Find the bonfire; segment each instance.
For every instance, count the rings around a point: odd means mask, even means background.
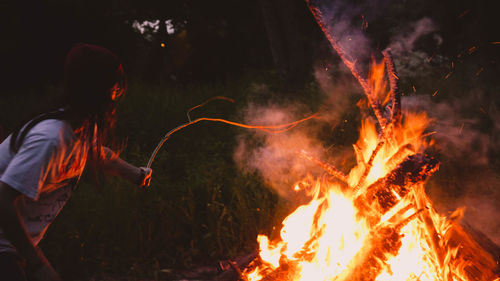
[[[390,52],[386,50],[380,63],[374,62],[366,78],[359,71],[354,60],[348,57],[330,34],[319,10],[309,3],[311,10],[335,50],[360,84],[374,116],[362,121],[359,140],[353,145],[357,163],[346,175],[334,166],[301,151],[300,156],[321,166],[329,176],[315,179],[306,185],[289,186],[294,190],[303,189],[312,198],[308,203],[300,206],[283,221],[279,239],[272,240],[264,235],[258,235],[259,255],[240,275],[240,279],[249,281],[270,280],[310,281],[343,280],[422,280],[444,281],[461,280],[500,280],[495,273],[497,266],[496,262],[458,223],[464,212],[460,209],[446,217],[437,213],[425,192],[425,182],[439,167],[439,161],[427,155],[425,150],[433,145],[427,130],[430,120],[425,113],[404,111],[401,107],[401,96],[398,90],[398,78]]]

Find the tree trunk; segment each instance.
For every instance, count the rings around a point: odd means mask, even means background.
[[[260,4],[262,11],[269,43],[275,66],[280,76],[285,83],[287,87],[294,87],[301,86],[307,79],[310,73],[311,57],[309,47],[304,39],[308,36],[302,24],[309,18],[304,17],[308,11],[304,3],[300,0],[260,0]]]

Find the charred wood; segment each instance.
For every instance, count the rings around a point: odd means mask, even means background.
[[[386,176],[378,180],[364,189],[359,190],[353,204],[359,209],[359,215],[366,218],[369,224],[376,224],[382,215],[397,204],[401,198],[405,197],[410,191],[412,187],[416,184],[424,181],[438,169],[439,163],[436,159],[422,154],[417,154],[409,156]]]
[[[412,185],[424,181],[436,171],[439,167],[439,161],[436,159],[427,155],[421,154],[416,154],[407,157],[404,161],[393,170],[386,178],[388,184],[402,186],[408,185]],[[403,196],[402,194],[399,195]]]
[[[294,273],[295,272],[294,268],[295,266],[293,262],[289,262],[289,263],[284,264],[279,267],[271,273],[265,277],[260,281],[293,281]]]
[[[478,280],[482,281],[491,280],[500,276],[500,247],[493,242],[485,235],[480,231],[465,223],[460,224],[456,223],[449,234],[450,235],[449,246],[454,247],[460,246],[456,256],[470,262],[464,268],[465,273],[470,280]]]
[[[399,79],[397,75],[392,56],[389,49],[382,52],[384,56],[387,73],[388,78],[390,86],[391,101],[392,105],[391,111],[391,115],[390,119],[392,124],[395,124],[400,121],[401,117],[401,95],[398,88],[398,81]]]
[[[219,262],[219,266],[224,270],[220,275],[213,279],[213,281],[234,281],[241,280],[241,273],[242,269],[246,268],[250,263],[258,257],[258,253],[256,252],[237,258],[233,262],[232,260]]]
[[[398,233],[400,229],[389,227],[383,227],[371,233],[370,238],[365,241],[363,247],[353,259],[354,267],[349,273],[350,274],[348,280],[357,281],[371,281],[376,279],[376,278],[386,266],[385,263],[388,255],[397,255],[398,252],[402,244],[401,241],[402,236]]]

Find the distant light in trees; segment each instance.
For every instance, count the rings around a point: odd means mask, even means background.
[[[170,19],[165,21],[166,29],[167,33],[170,35],[174,33],[175,33],[174,24],[173,26],[172,19]]]
[[[147,20],[143,21],[134,20],[132,24],[132,28],[137,32],[143,35],[145,39],[149,41],[153,41],[155,37],[155,34],[159,33],[161,21],[160,20],[148,21]],[[169,19],[164,22],[165,26],[165,29],[168,35],[173,35],[176,31],[174,27],[173,20]],[[164,47],[163,45],[160,47]]]
[[[159,24],[160,22],[159,20],[151,21],[145,21],[141,22],[141,23],[136,20],[132,23],[132,28],[134,28],[134,29],[142,34],[147,33],[145,32],[150,32],[154,33],[158,32],[159,28]]]
[[[165,43],[162,42],[160,45],[163,49],[165,47]]]

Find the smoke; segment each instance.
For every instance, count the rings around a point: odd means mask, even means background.
[[[499,144],[492,142],[491,136],[491,132],[483,132],[478,128],[481,124],[481,120],[473,116],[465,117],[465,114],[472,111],[474,107],[480,108],[477,102],[480,98],[481,94],[477,93],[467,97],[439,103],[431,101],[430,95],[425,96],[421,95],[417,95],[403,98],[403,106],[408,109],[418,111],[425,111],[434,120],[432,128],[435,132],[433,138],[436,139],[437,147],[442,155],[448,158],[463,160],[467,159],[468,165],[475,166],[481,166],[488,165],[490,161],[489,156],[489,152]]]
[[[357,129],[358,125],[355,121],[347,118],[346,114],[358,113],[359,109],[356,104],[361,97],[360,88],[351,78],[333,77],[329,71],[318,66],[314,71],[314,75],[323,95],[321,105],[315,110],[319,116],[285,132],[274,134],[258,131],[247,131],[238,137],[238,145],[234,154],[235,162],[244,170],[248,172],[258,172],[269,185],[273,188],[283,197],[292,200],[296,194],[291,187],[309,175],[317,177],[326,172],[316,164],[302,156],[303,152],[315,158],[328,163],[335,164],[339,168],[349,160],[354,159],[352,144],[357,137]],[[261,124],[265,125],[282,124],[301,119],[312,113],[308,106],[297,103],[272,103],[264,104],[250,103],[244,111],[244,121],[249,124]],[[333,132],[341,126],[347,126],[352,127],[352,137],[343,145],[339,145],[338,140],[333,139]],[[261,92],[266,92],[269,97],[268,89],[256,84],[253,88],[253,96],[262,96]]]
[[[391,37],[390,42],[387,48],[391,50],[399,75],[401,79],[422,79],[422,76],[430,73],[435,72],[435,65],[444,63],[448,60],[441,55],[434,54],[435,50],[439,48],[443,41],[442,37],[437,32],[439,27],[429,18],[425,17],[420,20],[403,25],[396,29],[395,34]],[[434,66],[429,63],[431,56]],[[417,44],[422,41],[424,41],[428,44]],[[425,38],[429,40],[423,40]]]
[[[326,24],[328,33],[332,36],[348,60],[355,63],[357,71],[365,75],[373,57],[380,57],[381,50],[390,48],[396,67],[401,78],[420,78],[433,70],[429,62],[432,60],[434,65],[446,62],[446,58],[436,53],[443,42],[443,38],[438,34],[439,28],[428,16],[412,22],[401,22],[394,26],[386,26],[387,31],[382,37],[387,36],[388,43],[380,43],[385,40],[378,41],[367,33],[369,23],[379,24],[389,17],[388,11],[394,1],[388,0],[368,1],[354,5],[352,1],[338,0],[333,2],[325,1],[311,1],[312,5],[320,10],[322,19]],[[341,61],[339,70],[350,74]],[[375,32],[379,32],[375,27]]]
[[[352,25],[348,18],[344,15],[339,18],[334,20],[335,24],[331,25],[330,31],[336,40],[338,45],[344,50],[350,59],[350,60],[359,62],[364,63],[368,62],[372,54],[370,48],[371,42],[368,37],[364,34],[360,28]]]
[[[391,42],[388,47],[390,48],[393,54],[398,57],[401,56],[406,55],[410,52],[415,51],[415,44],[419,38],[423,36],[431,33],[437,31],[437,27],[430,18],[425,17],[417,21],[409,24],[409,25],[402,28],[396,35],[392,37]],[[442,39],[437,33],[434,37],[438,46],[442,43]]]
[[[330,73],[321,67],[315,67],[314,72],[314,77],[320,88],[325,95],[321,109],[321,114],[323,121],[333,126],[339,123],[348,110],[352,109],[352,100],[360,97],[359,88],[353,81],[352,79],[342,79],[332,77]],[[359,95],[353,95],[353,93],[357,93]]]
[[[436,141],[435,147],[442,162],[441,169],[436,175],[432,177],[428,187],[431,197],[442,211],[449,211],[462,206],[466,207],[464,220],[478,230],[482,231],[496,243],[500,245],[500,206],[498,202],[500,198],[500,178],[495,168],[500,145],[500,114],[497,108],[489,102],[487,96],[479,90],[475,90],[464,97],[451,99],[444,102],[433,102],[429,96],[418,95],[403,98],[403,107],[414,111],[425,111],[433,120],[431,128],[435,133],[432,138]]]
[[[271,186],[283,197],[290,199],[293,195],[290,187],[309,174],[318,175],[320,171],[317,166],[299,156],[303,150],[310,154],[320,158],[322,147],[321,143],[317,141],[314,122],[307,122],[307,126],[301,126],[285,132],[273,134],[260,132],[256,132],[252,135],[243,135],[239,136],[237,148],[234,155],[236,162],[245,170],[253,172],[258,171],[267,183]],[[254,104],[250,104],[245,113],[245,119],[247,123],[258,124],[282,124],[298,119],[299,113],[303,106],[299,105],[274,105],[258,106]]]
[[[439,172],[431,178],[428,187],[428,193],[441,211],[451,211],[459,207],[466,206],[464,221],[468,224],[481,231],[496,243],[500,245],[500,206],[498,202],[500,198],[500,178],[495,168],[498,164],[498,160],[500,144],[500,114],[497,108],[491,102],[489,95],[478,89],[474,89],[466,93],[459,93],[443,102],[435,102],[431,100],[431,93],[403,98],[403,108],[418,111],[424,111],[433,119],[432,130],[436,133],[432,136],[442,164]],[[429,64],[431,55],[443,42],[443,38],[438,34],[439,28],[430,18],[422,19],[399,28],[392,37],[388,46],[393,54],[400,79],[405,80],[417,80],[424,81],[441,71],[447,63],[448,59],[440,55],[432,55],[433,65]]]

